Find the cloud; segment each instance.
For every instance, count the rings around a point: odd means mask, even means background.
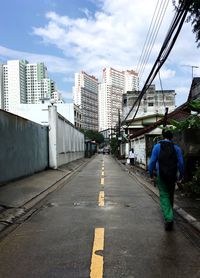
[[[70,72],[71,70],[71,66],[72,66],[67,59],[64,59],[59,57],[48,55],[44,55],[26,52],[18,51],[14,50],[1,46],[0,47],[0,57],[2,57],[2,60],[5,56],[8,59],[25,59],[29,61],[31,63],[35,63],[44,62],[46,66],[47,64],[48,70],[49,72],[56,73],[61,73],[66,74]]]
[[[160,77],[163,79],[167,79],[175,77],[176,72],[174,70],[162,68],[160,71]]]
[[[176,90],[176,102],[177,106],[181,105],[182,103],[186,102],[189,94],[188,88],[186,87],[177,87]]]
[[[4,55],[10,58],[26,58],[32,62],[44,61],[47,66],[49,71],[53,73],[61,73],[66,75],[67,79],[62,80],[71,82],[75,72],[83,70],[90,74],[95,75],[101,82],[102,69],[108,65],[120,70],[125,69],[136,69],[156,5],[157,1],[151,0],[145,0],[141,1],[137,0],[120,0],[116,1],[104,0],[89,0],[96,4],[96,12],[86,9],[82,9],[82,17],[72,18],[67,15],[61,15],[55,12],[51,6],[52,10],[46,13],[46,24],[39,27],[33,27],[33,35],[38,37],[44,44],[44,50],[50,45],[61,51],[64,58],[47,55],[40,55],[24,52],[16,51],[0,47],[0,54]],[[185,24],[174,47],[161,71],[161,77],[164,83],[164,89],[175,89],[181,86],[189,89],[191,81],[188,77],[188,70],[180,66],[184,64],[195,65],[200,65],[200,60],[199,49],[196,48],[194,35],[190,24]],[[141,85],[149,74],[162,45],[174,15],[174,8],[169,0],[169,4],[159,32],[145,69]],[[164,1],[160,1],[160,4]]]
[[[47,22],[45,26],[39,28],[33,27],[33,33],[41,38],[43,42],[51,44],[62,50],[65,56],[73,58],[78,67],[87,71],[92,74],[101,71],[103,67],[107,66],[120,67],[135,68],[147,30],[143,22],[147,21],[147,27],[150,22],[149,17],[152,15],[154,6],[148,1],[133,1],[132,6],[128,1],[119,1],[98,1],[101,5],[101,9],[96,12],[92,18],[88,10],[84,17],[73,19],[67,16],[61,16],[54,12],[49,12],[46,14]],[[140,9],[143,13],[139,13]]]
[[[66,83],[69,82],[74,82],[74,73],[72,77],[66,77],[62,78],[62,81]]]
[[[51,44],[60,49],[66,57],[73,59],[77,69],[82,70],[82,69],[91,74],[100,75],[103,67],[110,66],[118,68],[129,68],[136,69],[138,61],[156,5],[155,1],[143,0],[144,1],[133,0],[130,5],[130,0],[120,0],[116,1],[104,0],[97,1],[99,9],[93,14],[88,10],[85,10],[83,17],[75,18],[71,18],[67,15],[63,16],[51,11],[46,14],[47,24],[39,28],[33,27],[33,33],[41,38],[44,43]],[[191,31],[191,27],[188,23],[176,46],[173,51],[172,57],[173,63],[179,63],[196,62],[197,50],[194,50],[195,54],[191,50],[191,41],[195,39]],[[147,64],[144,76],[148,76],[150,66],[151,67],[157,56],[174,14],[174,8],[170,2],[154,48]],[[175,75],[174,71],[166,68],[163,72],[165,78],[170,78]]]
[[[73,99],[72,92],[68,92],[61,90],[58,91],[61,93],[63,99],[64,97],[65,102],[69,103],[72,102],[72,97]]]

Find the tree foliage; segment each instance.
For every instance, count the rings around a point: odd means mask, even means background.
[[[197,166],[193,174],[192,180],[187,182],[183,186],[184,191],[188,192],[188,193],[193,195],[196,196],[200,196],[200,168],[197,164]]]
[[[187,119],[180,121],[171,120],[170,123],[175,127],[173,128],[177,130],[180,131],[190,128],[200,128],[200,119],[199,115],[192,115],[187,118]],[[188,103],[188,107],[189,107],[191,111],[194,111],[198,113],[200,112],[200,100],[194,100]]]
[[[85,136],[93,141],[94,141],[99,144],[100,144],[104,142],[104,136],[99,132],[95,130],[85,130],[84,132]]]
[[[191,110],[191,111],[195,111],[199,113],[200,113],[200,100],[194,100],[192,101],[188,104],[188,105]]]
[[[177,5],[183,1],[191,1],[191,4],[189,8],[189,13],[187,18],[187,22],[191,22],[191,23],[193,27],[193,32],[195,33],[196,37],[197,48],[198,47],[200,47],[200,0],[172,0],[175,7],[177,7]]]
[[[110,143],[111,151],[112,154],[117,156],[118,152],[118,142],[117,138],[112,138]]]

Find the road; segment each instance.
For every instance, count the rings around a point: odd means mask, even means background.
[[[21,221],[20,225],[0,241],[0,278],[30,278],[34,277],[49,278],[55,277],[80,278],[124,278],[154,278],[158,277],[193,278],[200,277],[200,251],[197,245],[184,234],[177,221],[173,232],[165,232],[159,205],[151,193],[132,177],[109,155],[100,154],[90,161],[83,169],[78,172],[59,189],[43,200],[32,215],[25,221]]]

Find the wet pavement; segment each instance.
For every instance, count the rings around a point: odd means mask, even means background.
[[[67,164],[60,167],[56,170],[49,169],[21,179],[8,183],[0,187],[0,232],[4,230],[12,224],[16,222],[19,218],[28,213],[28,211],[49,194],[58,188],[62,186],[66,179],[67,179],[90,161],[89,159],[84,159],[84,158],[72,162]]]
[[[195,228],[199,231],[200,231],[200,199],[199,197],[195,198],[193,198],[189,196],[185,193],[181,191],[177,186],[175,190],[174,201],[174,207],[175,211],[187,221]],[[125,162],[127,161],[125,160],[118,160],[118,161],[122,166],[122,167],[126,168],[128,172],[139,180],[141,184],[145,186],[153,192],[158,196],[159,196],[158,188],[153,184],[151,183],[150,178],[147,171],[144,170],[136,166],[131,166]]]
[[[83,167],[92,159],[80,159],[63,166],[56,170],[47,170],[22,179],[12,182],[0,187],[0,232],[9,226],[9,225],[14,223],[17,219],[25,214],[36,204],[49,194],[61,186],[64,181]],[[193,199],[189,197],[176,188],[175,195],[175,209],[179,215],[183,217],[188,222],[196,229],[200,232],[200,198]],[[158,189],[151,183],[147,172],[142,169],[135,166],[127,165],[125,160],[117,160],[120,165],[128,172],[126,173],[132,175],[142,184],[158,196]]]
[[[183,231],[180,224],[176,219],[173,232],[165,232],[157,196],[143,185],[145,181],[140,176],[136,178],[129,173],[127,168],[123,168],[109,155],[97,155],[81,168],[77,168],[72,176],[67,175],[64,184],[45,198],[35,206],[36,210],[26,221],[22,221],[22,216],[18,221],[19,225],[0,241],[0,277],[7,278],[34,278],[38,277],[47,278],[61,277],[80,278],[92,277],[97,278],[165,278],[174,277],[178,278],[199,277],[200,271],[199,260],[200,252],[199,245]],[[42,180],[39,184],[43,184],[45,177],[45,172]],[[49,184],[51,179],[46,179]]]

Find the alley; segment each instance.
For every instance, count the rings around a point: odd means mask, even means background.
[[[141,185],[132,177],[109,155],[100,154],[91,160],[83,169],[78,171],[63,187],[48,196],[34,214],[3,239],[0,243],[0,278],[17,278],[34,277],[49,278],[53,277],[82,278],[123,278],[142,278],[171,277],[180,278],[189,277],[193,278],[200,277],[200,267],[199,263],[200,251],[197,246],[188,239],[182,232],[177,223],[175,223],[174,231],[168,233],[164,230],[162,218],[158,202],[156,202],[148,190]]]

